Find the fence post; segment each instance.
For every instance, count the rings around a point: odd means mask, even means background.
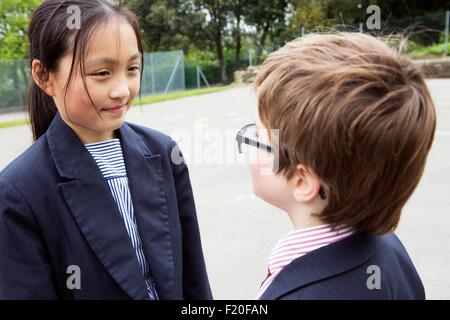
[[[197,89],[200,89],[201,87],[201,78],[203,79],[205,83],[208,88],[210,87],[210,85],[205,76],[201,70],[201,68],[197,66],[196,69],[197,85]]]
[[[199,73],[203,79],[205,83],[208,88],[210,87],[210,85],[206,78],[204,74],[199,67]]]
[[[171,84],[172,84],[173,79],[181,61],[184,58],[181,56],[180,55],[175,65],[174,69],[173,69],[168,82],[165,89],[164,94],[167,94]]]
[[[200,67],[196,66],[196,75],[197,85],[197,89],[200,89],[201,84],[200,83],[200,77],[199,68]]]
[[[152,81],[152,94],[155,94],[155,73],[154,54],[152,53],[150,53],[150,65]]]
[[[183,91],[187,90],[186,89],[186,86],[185,71],[184,57],[184,53],[185,52],[181,51],[182,60],[181,61],[181,71],[182,75]]]
[[[450,21],[449,23],[450,17],[450,10],[447,10],[446,13],[445,33],[445,37],[444,48],[445,56],[449,55],[448,54],[448,45],[449,31],[449,27]]]

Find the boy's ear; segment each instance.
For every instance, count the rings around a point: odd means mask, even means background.
[[[52,97],[56,95],[56,91],[54,75],[50,72],[46,72],[46,71],[42,69],[42,65],[39,59],[33,59],[32,64],[31,71],[34,82],[38,85],[40,89],[44,91],[47,95],[52,96]]]
[[[294,199],[298,202],[303,203],[309,202],[315,199],[319,194],[321,182],[318,176],[310,169],[303,165],[299,165],[296,167],[296,171],[290,182]]]

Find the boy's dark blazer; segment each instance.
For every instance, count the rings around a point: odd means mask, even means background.
[[[0,299],[149,299],[144,278],[122,218],[108,185],[93,159],[74,132],[57,113],[48,131],[27,150],[0,173]],[[118,131],[121,141],[137,224],[146,256],[161,299],[212,299],[203,256],[192,190],[186,165],[180,162],[181,156],[174,142],[169,137],[151,129],[125,122]],[[68,289],[67,282],[74,284],[72,275],[77,274],[69,266],[79,267],[81,289]]]
[[[316,250],[293,261],[280,272],[263,294],[261,299],[270,300],[276,299],[305,300],[378,299],[425,299],[424,287],[414,266],[405,249],[395,234],[390,234],[383,236],[372,236],[360,234],[356,234],[347,238]],[[373,277],[377,274],[381,275],[379,287]]]

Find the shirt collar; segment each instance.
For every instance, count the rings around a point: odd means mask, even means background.
[[[324,224],[319,226],[302,229],[294,230],[290,232],[277,242],[270,255],[268,267],[270,275],[271,274],[277,273],[292,261],[310,252],[345,238],[353,234],[353,230],[351,228],[344,226],[338,226],[333,229],[331,225],[327,224]]]

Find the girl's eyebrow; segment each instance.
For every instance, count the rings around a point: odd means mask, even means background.
[[[92,65],[101,64],[106,64],[113,65],[117,64],[117,61],[115,59],[107,57],[101,57],[99,58],[95,58],[85,63],[85,67],[88,67]],[[138,58],[141,58],[141,54],[140,51],[129,58],[128,62]]]

